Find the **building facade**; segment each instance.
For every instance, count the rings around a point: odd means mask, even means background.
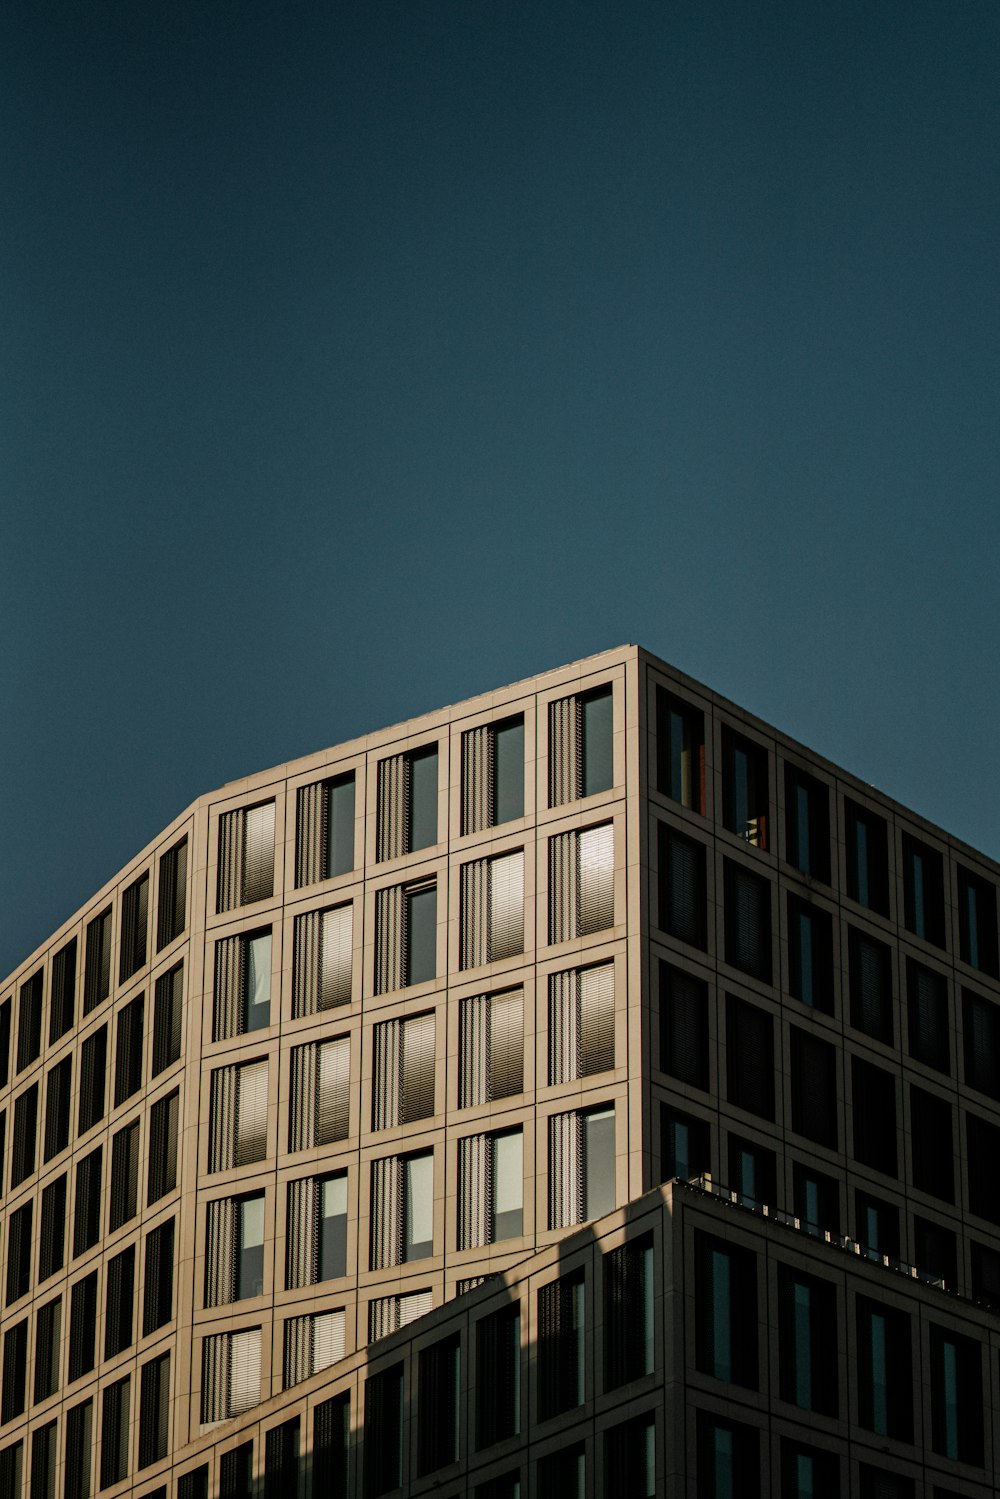
[[[246,779],[200,799],[0,986],[0,1493],[57,1496],[249,1494],[252,1482],[376,1495],[396,1492],[566,1493],[821,1494],[980,1494],[993,1492],[994,1310],[1000,1300],[1000,981],[995,864],[638,648],[628,646]],[[557,1346],[583,1360],[577,1401],[549,1414],[536,1375]],[[898,1370],[909,1327],[911,1422],[891,1425],[883,1368]],[[625,1372],[608,1365],[607,1327],[624,1305]],[[653,1257],[621,1270],[608,1257],[637,1235]],[[438,1447],[418,1394],[426,1387],[448,1415]],[[517,1420],[490,1441],[489,1412],[505,1403]],[[486,1367],[508,1371],[504,1400],[480,1376]],[[904,1319],[861,1320],[884,1301]],[[961,1425],[979,1400],[981,1440]],[[478,1325],[494,1315],[506,1343]],[[658,1188],[675,1177],[704,1187]]]

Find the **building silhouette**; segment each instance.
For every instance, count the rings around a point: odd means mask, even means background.
[[[1000,976],[996,864],[635,646],[626,646],[231,784],[198,800],[0,986],[0,1496],[208,1499],[208,1495],[562,1495],[926,1499],[993,1495],[1000,1391]]]

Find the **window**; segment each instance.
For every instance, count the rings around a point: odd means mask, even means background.
[[[676,939],[703,950],[707,947],[707,889],[705,845],[660,822],[658,830],[659,902],[659,927]]]
[[[699,1410],[697,1418],[697,1499],[760,1499],[760,1435],[756,1428],[719,1418]]]
[[[705,761],[703,713],[669,694],[660,686],[656,687],[657,765],[657,791],[687,808],[705,814]]]
[[[481,1318],[476,1324],[475,1428],[477,1449],[482,1449],[520,1433],[520,1308],[515,1304]]]
[[[524,1033],[523,990],[515,989],[503,993],[472,996],[460,1002],[460,1037],[459,1108],[467,1108],[519,1094],[523,1091]]]
[[[995,886],[959,866],[958,872],[959,948],[962,961],[996,978],[1000,975],[998,964],[997,900]]]
[[[100,1471],[100,1485],[103,1489],[123,1480],[128,1472],[129,1438],[129,1419],[131,1376],[126,1377],[107,1387],[103,1390]]]
[[[549,1057],[548,1080],[550,1086],[612,1070],[615,1064],[614,1011],[614,964],[608,963],[588,968],[555,973],[549,977]]]
[[[718,1379],[753,1389],[758,1389],[757,1274],[755,1255],[749,1250],[699,1232],[695,1235],[695,1298],[696,1364],[699,1371]]]
[[[49,1398],[58,1389],[61,1312],[61,1299],[57,1298],[41,1307],[36,1316],[34,1386],[33,1401],[39,1403]]]
[[[205,1304],[208,1308],[262,1295],[264,1285],[264,1196],[262,1192],[241,1197],[218,1199],[208,1203],[205,1284]]]
[[[478,833],[524,816],[524,724],[523,715],[469,730],[462,737],[462,834]]]
[[[461,1387],[460,1382],[460,1337],[455,1335],[419,1350],[418,1365],[417,1466],[419,1475],[423,1476],[457,1461],[459,1456],[460,1412]]]
[[[134,1340],[133,1307],[135,1288],[135,1249],[134,1244],[112,1258],[108,1263],[106,1282],[105,1327],[105,1359],[111,1359],[129,1347]]]
[[[539,1288],[537,1302],[538,1415],[544,1421],[583,1404],[585,1397],[585,1279],[582,1271],[561,1278]]]
[[[912,1479],[863,1463],[859,1465],[860,1499],[914,1499],[914,1483]]]
[[[75,937],[56,953],[53,959],[50,1004],[49,1044],[55,1044],[74,1024],[75,1006],[77,941]]]
[[[889,916],[888,845],[886,821],[874,813],[846,799],[845,816],[847,851],[847,895],[855,902],[884,916]]]
[[[907,981],[909,1054],[916,1060],[946,1074],[950,1073],[949,1022],[948,987],[946,978],[907,957],[906,965]]]
[[[840,1461],[836,1454],[808,1447],[787,1439],[781,1439],[781,1499],[838,1499],[843,1491],[840,1479]]]
[[[996,1170],[996,1163],[1000,1156],[1000,1129],[970,1113],[966,1113],[969,1206],[970,1211],[996,1224],[1000,1224],[1000,1178]]]
[[[343,1309],[289,1318],[284,1322],[284,1385],[286,1389],[333,1365],[345,1356],[346,1324],[345,1313]]]
[[[605,1499],[652,1499],[656,1493],[655,1470],[655,1416],[650,1413],[631,1418],[606,1430],[604,1438]]]
[[[0,1088],[6,1087],[9,1079],[11,1034],[11,1022],[12,1000],[9,998],[0,1005]]]
[[[219,819],[217,894],[217,911],[221,913],[273,896],[275,820],[275,803],[270,801],[221,815]]]
[[[65,1246],[67,1187],[67,1178],[64,1174],[47,1185],[42,1193],[38,1277],[40,1284],[63,1267],[65,1260]]]
[[[769,1013],[732,995],[726,995],[726,1010],[728,1101],[733,1106],[772,1121],[775,1116],[773,1020]]]
[[[14,1110],[13,1141],[11,1168],[11,1189],[15,1188],[34,1172],[36,1161],[36,1148],[38,1105],[38,1085],[34,1084],[15,1099]]]
[[[609,1391],[652,1373],[654,1367],[653,1270],[653,1247],[651,1235],[631,1241],[603,1255],[601,1259],[604,1303],[604,1390]]]
[[[205,1425],[233,1418],[257,1405],[260,1399],[261,1333],[260,1327],[225,1333],[203,1339],[201,1422]]]
[[[403,1479],[403,1364],[396,1364],[365,1380],[364,1445],[364,1499],[374,1499],[401,1486]]]
[[[102,1168],[102,1147],[98,1148],[77,1162],[76,1169],[75,1209],[73,1247],[73,1257],[78,1256],[97,1243],[100,1236],[100,1219]]]
[[[135,1121],[116,1133],[112,1139],[111,1189],[110,1196],[109,1231],[113,1233],[136,1215],[137,1209],[139,1154],[139,1122]]]
[[[892,1045],[894,1032],[893,1017],[892,954],[888,945],[853,927],[848,927],[848,942],[851,1026],[887,1045]]]
[[[26,1318],[21,1322],[6,1329],[3,1341],[3,1362],[2,1385],[0,1389],[0,1424],[4,1424],[24,1413],[26,1400],[25,1390],[28,1334],[28,1322]]]
[[[709,1011],[708,988],[705,982],[660,960],[659,966],[660,1026],[660,1067],[663,1072],[687,1085],[707,1091],[710,1084],[709,1051]]]
[[[142,1085],[144,1018],[144,996],[140,995],[119,1011],[117,1021],[114,1102],[116,1108],[140,1090]]]
[[[730,965],[766,983],[770,983],[772,969],[771,944],[770,885],[766,878],[756,875],[727,859],[724,863],[725,905],[725,958]]]
[[[166,1353],[144,1364],[141,1370],[138,1467],[142,1469],[164,1458],[168,1452],[170,1393],[170,1354]]]
[[[851,1059],[853,1106],[853,1142],[855,1159],[890,1177],[897,1177],[897,1148],[895,1082],[892,1074],[853,1055]]]
[[[185,930],[186,920],[187,842],[186,837],[161,856],[159,869],[157,928],[157,949],[158,953]]]
[[[707,1123],[662,1104],[661,1113],[661,1180],[675,1179],[690,1180],[708,1173],[711,1169],[710,1128]]]
[[[371,1269],[380,1269],[428,1257],[433,1253],[433,1152],[427,1152],[407,1157],[387,1157],[372,1162],[371,1182]]]
[[[972,991],[963,989],[964,1073],[966,1085],[1000,1101],[1000,1007]]]
[[[942,1280],[946,1287],[953,1290],[957,1287],[958,1279],[956,1235],[940,1224],[914,1215],[914,1247],[913,1256],[921,1278],[932,1283]]]
[[[549,710],[549,806],[555,807],[610,789],[613,784],[613,693],[611,685],[551,703]]]
[[[23,1442],[19,1441],[9,1445],[0,1452],[0,1492],[13,1495],[21,1493],[23,1460]],[[76,1499],[67,1491],[66,1499]]]
[[[182,1021],[183,964],[179,963],[156,980],[154,995],[153,1042],[152,1051],[152,1077],[156,1077],[179,1059],[181,1051]]]
[[[789,893],[787,901],[789,954],[789,993],[805,1005],[827,1013],[833,1014],[833,957],[832,922],[829,914]]]
[[[353,936],[353,906],[346,904],[329,910],[308,912],[296,919],[294,927],[293,1013],[296,1018],[352,1003]]]
[[[510,958],[524,952],[524,855],[522,850],[517,852],[467,863],[461,869],[461,968],[468,969]]]
[[[369,1342],[375,1342],[396,1332],[429,1313],[433,1306],[433,1293],[430,1289],[372,1299],[369,1303]]]
[[[581,1442],[570,1446],[564,1446],[539,1458],[537,1466],[537,1494],[558,1495],[562,1499],[586,1499],[586,1453],[585,1444]]]
[[[614,837],[612,824],[608,823],[597,827],[564,833],[549,839],[549,939],[551,943],[560,943],[608,929],[614,925]]]
[[[41,1048],[43,992],[44,973],[40,968],[21,986],[18,1022],[17,1070],[18,1074],[39,1057]]]
[[[778,1296],[780,1397],[800,1409],[832,1417],[838,1415],[837,1298],[834,1286],[811,1275],[780,1265],[778,1272]]]
[[[856,1377],[858,1424],[864,1429],[877,1435],[907,1442],[913,1439],[910,1319],[905,1313],[859,1296],[856,1303],[858,1354]]]
[[[241,1065],[230,1065],[213,1071],[211,1075],[211,1110],[209,1170],[214,1173],[265,1159],[267,1139],[267,1059]]]
[[[286,1231],[286,1286],[291,1289],[342,1277],[347,1272],[347,1177],[345,1172],[329,1176],[299,1179],[288,1183],[288,1215]]]
[[[377,845],[376,856],[378,862],[395,859],[438,843],[438,752],[436,744],[384,759],[378,765]]]
[[[830,883],[829,793],[827,785],[786,762],[785,769],[785,821],[787,862],[804,874],[826,884]]]
[[[938,947],[944,947],[944,907],[943,866],[941,854],[905,834],[902,838],[904,888],[904,917],[907,930]]]
[[[46,1082],[46,1097],[44,1151],[44,1161],[49,1161],[67,1147],[69,1140],[71,1093],[71,1077],[72,1059],[68,1056],[49,1071]]]
[[[153,1104],[149,1117],[149,1163],[147,1189],[147,1207],[177,1187],[177,1162],[179,1099],[178,1091],[174,1092]],[[237,1125],[241,1121],[237,1110]]]
[[[615,1115],[613,1106],[585,1112],[571,1112],[551,1116],[549,1122],[549,1228],[562,1228],[603,1216],[614,1208],[616,1202],[615,1181]]]
[[[124,891],[122,898],[122,924],[120,940],[119,973],[119,982],[124,983],[146,964],[147,956],[147,939],[149,878],[148,873],[143,875]]]
[[[331,1144],[347,1138],[349,1132],[350,1108],[350,1037],[343,1037],[326,1042],[314,1042],[293,1049],[291,1059],[291,1094],[289,1124],[289,1151],[298,1151]]]
[[[374,1070],[372,1104],[372,1129],[377,1130],[396,1127],[433,1116],[435,1100],[434,1014],[430,1013],[406,1019],[390,1020],[374,1027]]]
[[[793,1187],[794,1213],[808,1232],[815,1234],[826,1232],[839,1233],[839,1185],[836,1179],[797,1162],[793,1166]]]
[[[271,973],[272,965],[272,933],[270,927],[259,931],[221,939],[215,943],[215,969],[213,1023],[213,1040],[228,1038],[266,1027],[270,1024]]]
[[[832,1045],[796,1027],[790,1027],[790,1038],[792,1129],[812,1141],[833,1150],[838,1148],[836,1051]]]
[[[145,1266],[143,1300],[143,1336],[145,1337],[171,1321],[173,1316],[173,1281],[175,1230],[174,1219],[170,1219],[147,1234],[145,1242]]]
[[[768,848],[768,759],[767,750],[723,726],[722,737],[723,771],[723,820],[725,828],[762,850]]]
[[[432,882],[413,886],[394,886],[376,893],[376,993],[381,994],[431,980],[436,976],[437,911],[436,884]]]
[[[950,1103],[938,1096],[911,1084],[910,1093],[910,1122],[912,1149],[912,1169],[913,1185],[918,1189],[949,1203],[954,1202],[954,1177],[952,1112]]]
[[[351,772],[301,788],[297,792],[296,884],[298,888],[349,872],[354,866],[355,773]]]
[[[57,1422],[53,1420],[41,1427],[35,1429],[32,1436],[31,1475],[31,1499],[54,1499],[57,1456]]]
[[[91,1469],[93,1414],[93,1402],[88,1400],[68,1410],[66,1416],[66,1451],[75,1454],[75,1462],[66,1464],[64,1499],[91,1499]],[[0,1491],[3,1491],[2,1472],[0,1472]]]
[[[71,1303],[69,1360],[69,1381],[73,1382],[95,1368],[95,1350],[97,1298],[97,1273],[95,1270],[72,1286]]]
[[[208,1463],[199,1466],[180,1476],[177,1485],[177,1499],[208,1499]]]
[[[101,1002],[108,997],[110,989],[111,933],[112,911],[109,907],[91,920],[87,925],[84,984],[84,1015],[88,1014]]]
[[[299,1447],[300,1441],[300,1422],[297,1416],[267,1430],[265,1440],[265,1468],[264,1499],[288,1499],[300,1493]]]
[[[460,1139],[458,1159],[458,1249],[465,1250],[520,1236],[523,1232],[523,1139],[521,1129],[502,1133],[473,1135]]]
[[[105,1110],[105,1082],[107,1071],[107,1025],[103,1025],[86,1038],[81,1049],[80,1075],[81,1079],[78,1122],[78,1134],[84,1134],[103,1118]]]
[[[1000,1310],[1000,1254],[995,1250],[973,1240],[970,1245],[971,1255],[971,1280],[972,1298],[992,1311]]]
[[[984,1455],[982,1352],[979,1342],[932,1325],[930,1331],[932,1447],[941,1456],[978,1467],[983,1467]]]
[[[33,1202],[29,1200],[9,1216],[7,1240],[8,1245],[6,1287],[6,1303],[8,1307],[26,1294],[30,1286],[33,1214]]]
[[[729,1184],[744,1205],[756,1207],[761,1204],[774,1205],[777,1201],[776,1153],[748,1140],[730,1133],[728,1154]]]
[[[313,1443],[314,1494],[348,1493],[349,1480],[349,1451],[351,1423],[350,1394],[344,1393],[320,1404],[315,1407]]]

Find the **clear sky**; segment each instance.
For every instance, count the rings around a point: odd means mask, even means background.
[[[6,973],[195,796],[229,779],[629,639],[645,645],[996,857],[1000,852],[996,781],[1000,181],[1000,4],[987,0],[178,0],[9,0],[0,10],[0,974]]]

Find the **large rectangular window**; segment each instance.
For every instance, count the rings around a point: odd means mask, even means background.
[[[553,1281],[539,1289],[537,1298],[538,1416],[543,1421],[581,1405],[585,1398],[586,1345],[585,1340],[585,1281],[582,1271]]]
[[[72,1058],[67,1056],[48,1072],[46,1083],[44,1158],[47,1162],[66,1148],[69,1142],[71,1103],[71,1080]]]
[[[77,942],[75,937],[56,953],[53,959],[50,1002],[49,1044],[54,1044],[73,1026],[75,1011]]]
[[[604,1302],[604,1390],[611,1390],[651,1373],[654,1366],[654,1324],[653,1245],[649,1235],[628,1242],[601,1258]]]
[[[292,1180],[288,1187],[288,1215],[286,1233],[286,1284],[289,1289],[343,1277],[347,1270],[347,1173],[337,1173],[330,1176]]]
[[[241,1065],[232,1065],[214,1070],[211,1075],[211,1102],[209,1170],[215,1172],[253,1163],[265,1159],[267,1140],[267,1059],[262,1059]]]
[[[147,872],[123,892],[121,908],[121,927],[119,957],[119,982],[124,983],[144,966],[147,960],[149,876]]]
[[[954,1203],[954,1172],[952,1110],[950,1102],[912,1084],[910,1090],[910,1118],[913,1186],[947,1203]]]
[[[897,1142],[895,1080],[891,1073],[853,1055],[851,1059],[853,1107],[853,1139],[855,1159],[890,1177],[897,1177]]]
[[[92,1370],[95,1364],[96,1319],[97,1309],[97,1272],[93,1271],[72,1286],[71,1297],[69,1363],[68,1376],[71,1383]]]
[[[126,1376],[103,1390],[100,1471],[100,1485],[102,1489],[124,1480],[128,1472],[129,1440],[129,1421],[131,1376]]]
[[[832,1150],[837,1150],[839,1134],[838,1125],[836,1052],[834,1046],[797,1027],[790,1027],[790,1040],[792,1127],[795,1132]]]
[[[677,1178],[687,1181],[701,1176],[711,1171],[711,1152],[710,1129],[708,1123],[666,1105],[661,1105],[661,1179],[665,1181]]]
[[[696,1363],[700,1372],[721,1380],[753,1389],[758,1389],[757,1257],[749,1250],[698,1231],[695,1242],[695,1299]]]
[[[78,1123],[78,1134],[84,1134],[103,1118],[105,1110],[105,1091],[107,1071],[107,1025],[103,1025],[84,1040],[81,1052],[80,1073],[81,1077]]]
[[[377,815],[377,860],[382,863],[434,845],[438,842],[438,751],[437,744],[383,759],[378,766]]]
[[[186,921],[187,856],[188,846],[186,837],[161,857],[159,867],[157,925],[157,948],[158,952],[175,940],[185,929]]]
[[[892,1045],[894,1033],[893,1009],[892,951],[888,945],[854,927],[848,927],[848,948],[850,1003],[850,1023],[856,1029],[887,1045]]]
[[[179,1105],[179,1093],[175,1091],[153,1104],[149,1114],[149,1161],[147,1185],[147,1206],[151,1206],[162,1197],[176,1188],[177,1180]]]
[[[981,1468],[984,1460],[982,1348],[974,1339],[932,1325],[929,1334],[931,1377],[932,1448],[940,1456]]]
[[[87,925],[85,959],[83,1012],[87,1015],[108,996],[110,989],[111,939],[112,911],[109,907],[91,920]]]
[[[669,694],[664,688],[656,687],[657,764],[657,791],[687,808],[705,814],[705,758],[703,713]]]
[[[770,983],[772,970],[771,943],[771,905],[770,882],[728,859],[724,863],[725,911],[725,960],[732,966],[765,983]]]
[[[115,1134],[112,1139],[109,1229],[112,1233],[136,1215],[138,1204],[139,1138],[139,1122],[137,1120]]]
[[[420,1475],[428,1474],[457,1461],[459,1453],[461,1396],[460,1373],[461,1343],[457,1334],[422,1349],[419,1354],[418,1371],[417,1468]]]
[[[780,1395],[782,1399],[802,1409],[835,1418],[838,1413],[837,1302],[835,1286],[812,1276],[782,1265],[779,1269],[778,1291]]]
[[[524,853],[519,851],[464,864],[461,869],[461,968],[468,969],[519,955],[524,951]]]
[[[969,1207],[970,1211],[1000,1226],[1000,1177],[995,1166],[1000,1156],[1000,1128],[968,1112],[966,1116]]]
[[[475,1428],[477,1449],[482,1449],[520,1433],[520,1309],[516,1304],[481,1318],[476,1324]]]
[[[139,1428],[139,1448],[138,1467],[141,1469],[163,1459],[167,1455],[169,1435],[170,1385],[170,1352],[148,1361],[141,1369]]]
[[[234,1418],[260,1403],[261,1383],[261,1331],[259,1327],[215,1335],[203,1339],[201,1421],[203,1425]]]
[[[287,1318],[284,1324],[284,1385],[286,1389],[333,1365],[345,1356],[346,1340],[346,1318],[343,1308],[327,1312]]]
[[[258,805],[237,809],[219,817],[217,891],[217,912],[222,913],[272,896],[274,879],[275,805],[273,800]]]
[[[549,1121],[549,1228],[561,1228],[602,1216],[615,1207],[615,1122],[614,1107],[553,1115]]]
[[[467,731],[462,738],[462,830],[464,834],[477,833],[524,815],[524,719],[519,716]]]
[[[25,1295],[30,1287],[32,1248],[32,1232],[34,1204],[30,1199],[8,1216],[7,1231],[6,1304],[11,1305]]]
[[[403,1481],[404,1427],[403,1398],[403,1364],[396,1364],[371,1376],[365,1381],[364,1448],[364,1499],[373,1499],[400,1487]]]
[[[44,970],[40,968],[22,984],[20,990],[18,1020],[17,1073],[21,1072],[39,1057],[41,1048]]]
[[[730,1104],[769,1120],[775,1117],[773,1018],[769,1013],[733,995],[726,995],[727,1091]]]
[[[549,1053],[548,1081],[551,1086],[613,1069],[615,1062],[614,1021],[614,964],[608,963],[587,968],[556,973],[549,977]]]
[[[655,1449],[655,1416],[650,1412],[619,1423],[607,1429],[604,1436],[605,1485],[604,1490],[605,1499],[652,1499],[656,1492]]]
[[[351,1042],[349,1035],[324,1042],[312,1042],[292,1050],[288,1148],[292,1151],[305,1150],[346,1139],[349,1133],[350,1111]]]
[[[717,1417],[699,1410],[697,1418],[697,1499],[761,1499],[760,1474],[760,1433],[756,1428]]]
[[[372,1089],[372,1129],[379,1130],[415,1122],[433,1115],[435,1104],[435,1032],[434,1013],[387,1021],[374,1027],[374,1075]]]
[[[1000,1101],[1000,1006],[969,990],[963,989],[964,1072],[966,1085]]]
[[[153,1039],[151,1076],[155,1077],[179,1059],[181,1051],[182,1031],[183,963],[179,963],[156,979],[154,994]]]
[[[267,1027],[271,1022],[272,932],[268,927],[255,932],[243,933],[216,941],[215,948],[214,1001],[213,1010],[213,1040],[233,1037]]]
[[[116,1108],[140,1090],[142,1085],[144,1025],[144,995],[139,995],[119,1011],[117,1017],[114,1104]]]
[[[522,988],[504,992],[472,996],[460,1002],[459,1040],[460,1060],[459,1089],[459,1108],[468,1108],[522,1093],[524,1084],[524,998]]]
[[[35,1403],[40,1403],[56,1392],[59,1384],[61,1337],[61,1298],[57,1298],[40,1307],[36,1315],[34,1386],[33,1398]]]
[[[883,916],[889,916],[888,840],[886,823],[884,819],[846,799],[845,815],[847,850],[847,893],[849,898]]]
[[[353,905],[346,904],[326,910],[310,911],[296,918],[294,928],[293,988],[292,1001],[294,1018],[317,1013],[351,1003],[353,979]]]
[[[38,1259],[39,1263],[38,1279],[40,1284],[64,1267],[67,1193],[67,1176],[63,1174],[47,1184],[42,1193],[41,1206],[41,1227]]]
[[[131,1345],[134,1337],[135,1248],[133,1244],[108,1261],[106,1281],[105,1321],[105,1359],[111,1359]]]
[[[613,691],[609,685],[551,703],[549,710],[549,806],[555,807],[610,789],[613,783]]]
[[[428,1257],[433,1253],[433,1152],[426,1152],[411,1156],[382,1158],[372,1163],[371,1194],[371,1269],[379,1269]]]
[[[354,865],[355,773],[350,772],[330,779],[300,788],[297,794],[296,841],[296,888],[350,872]]]
[[[877,1435],[907,1442],[913,1439],[913,1398],[910,1320],[906,1314],[885,1305],[859,1296],[856,1303],[857,1353],[856,1395],[858,1425]]]
[[[35,1171],[36,1157],[39,1088],[36,1082],[17,1097],[14,1104],[12,1157],[11,1162],[11,1189],[15,1188]]]
[[[723,821],[726,828],[757,848],[768,849],[768,756],[765,748],[746,739],[725,726],[722,733],[723,779]]]
[[[913,1058],[945,1074],[950,1074],[949,1011],[947,979],[942,975],[918,963],[910,957],[906,960],[909,1055]]]
[[[921,843],[907,834],[902,836],[905,927],[913,934],[939,947],[945,946],[943,862],[941,853]]]
[[[494,1134],[482,1134],[465,1137],[459,1141],[458,1226],[458,1249],[464,1250],[520,1236],[523,1231],[523,1134],[521,1129]]]
[[[659,960],[659,977],[660,1069],[680,1082],[702,1090],[708,1090],[710,1077],[709,1052],[709,1008],[708,987],[705,981]]]
[[[205,1270],[205,1306],[222,1305],[262,1295],[264,1286],[264,1193],[257,1193],[241,1197],[217,1199],[208,1204]],[[289,1225],[290,1234],[295,1230]]]
[[[808,1006],[826,1013],[833,1013],[833,957],[832,920],[829,913],[789,893],[787,900],[789,957],[789,990],[792,996]]]
[[[380,994],[432,980],[436,975],[437,913],[437,883],[431,882],[413,886],[396,886],[378,891],[376,897],[376,993]]]
[[[143,1336],[145,1337],[171,1321],[173,1316],[173,1284],[175,1229],[174,1219],[170,1219],[148,1233],[145,1242],[145,1266],[143,1300]]]
[[[825,884],[830,883],[829,789],[823,782],[786,762],[785,769],[785,821],[787,861],[801,872]]]
[[[678,940],[703,950],[707,944],[707,886],[705,845],[660,822],[658,826],[659,904],[659,923],[661,930]]]
[[[99,1147],[77,1162],[73,1246],[73,1257],[79,1256],[94,1245],[100,1236],[100,1218],[103,1147]]]
[[[549,941],[555,944],[607,930],[614,926],[614,833],[612,823],[557,835],[549,839]]]
[[[962,961],[994,977],[998,977],[997,888],[989,881],[982,879],[959,866],[958,881],[959,949]]]

